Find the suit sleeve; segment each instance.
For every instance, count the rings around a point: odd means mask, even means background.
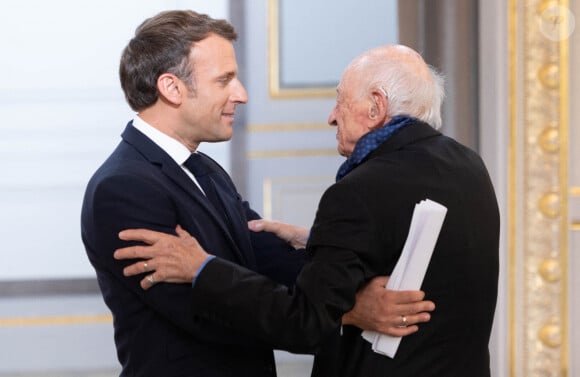
[[[144,276],[124,277],[122,270],[135,260],[120,261],[113,259],[113,252],[118,248],[128,246],[128,243],[119,239],[118,234],[121,230],[129,228],[145,228],[173,234],[178,221],[174,203],[168,195],[166,189],[155,183],[149,178],[134,174],[119,174],[109,177],[90,187],[85,198],[82,217],[82,236],[90,259],[96,270],[103,295],[109,298],[108,304],[122,309],[122,315],[129,317],[131,312],[138,312],[142,310],[151,310],[154,316],[160,316],[180,329],[203,341],[224,344],[237,344],[247,346],[259,343],[254,338],[226,328],[218,319],[202,318],[193,311],[191,284],[160,284],[145,292],[138,284]]]
[[[200,274],[193,290],[196,310],[201,316],[218,318],[233,328],[257,336],[275,347],[299,353],[316,351],[325,339],[338,331],[342,315],[353,307],[356,292],[373,272],[365,266],[372,265],[366,260],[371,243],[375,242],[373,228],[364,205],[357,196],[346,191],[342,192],[331,188],[323,195],[307,250],[312,253],[312,258],[304,267],[298,277],[296,287],[289,288],[244,268],[218,258],[211,261]],[[350,203],[338,209],[336,203]]]

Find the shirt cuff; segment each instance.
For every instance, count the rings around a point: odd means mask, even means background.
[[[210,261],[215,258],[215,255],[210,255],[201,265],[198,269],[196,273],[192,282],[192,288],[193,288],[195,284],[198,277],[209,261]]]

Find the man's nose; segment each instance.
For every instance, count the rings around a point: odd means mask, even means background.
[[[243,103],[243,104],[247,103],[248,99],[247,93],[244,87],[240,81],[236,79],[232,96],[232,101],[236,103]]]
[[[337,126],[336,117],[336,106],[331,112],[328,118],[328,124],[332,126]]]

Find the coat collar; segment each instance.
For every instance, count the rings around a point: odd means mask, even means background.
[[[377,155],[391,152],[400,149],[405,146],[416,142],[420,140],[442,135],[441,133],[426,123],[419,121],[402,128],[401,130],[386,141],[378,148],[369,155],[369,159]]]

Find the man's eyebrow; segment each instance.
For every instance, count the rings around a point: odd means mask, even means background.
[[[233,79],[236,75],[236,72],[232,71],[230,71],[222,74],[217,77],[217,80],[221,81],[222,80],[229,80]]]

